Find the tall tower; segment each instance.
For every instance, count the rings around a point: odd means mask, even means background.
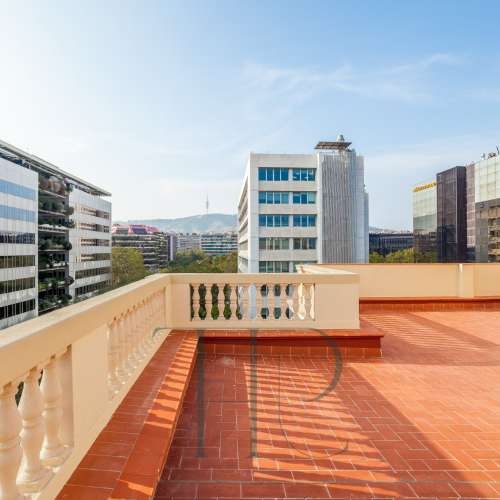
[[[209,199],[207,194],[205,205],[206,211],[207,216],[209,212]]]

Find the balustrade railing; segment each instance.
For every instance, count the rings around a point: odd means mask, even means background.
[[[327,272],[318,274],[158,274],[119,289],[0,331],[0,500],[24,498],[51,499],[56,496],[171,329],[191,329],[200,325],[209,328],[233,329],[250,328],[359,328],[357,276],[347,272]]]

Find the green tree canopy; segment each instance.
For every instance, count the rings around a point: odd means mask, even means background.
[[[178,273],[237,273],[237,256],[236,252],[222,256],[208,256],[200,250],[193,250],[185,252],[178,252],[174,260],[170,262],[168,266],[161,272]]]
[[[133,282],[143,278],[147,275],[147,270],[144,264],[143,256],[139,250],[134,248],[114,247],[112,249],[112,266],[113,286],[116,287],[122,286]]]

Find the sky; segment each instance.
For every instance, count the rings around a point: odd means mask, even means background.
[[[211,212],[235,213],[248,153],[310,153],[319,140],[333,140],[341,132],[365,158],[365,183],[370,195],[370,225],[395,229],[411,229],[411,187],[447,168],[470,163],[500,144],[500,2],[496,1],[309,1],[111,1],[0,1],[3,22],[0,31],[0,138],[112,192],[114,220],[181,217],[203,213],[208,195]]]

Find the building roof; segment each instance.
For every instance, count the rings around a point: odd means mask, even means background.
[[[348,148],[351,144],[351,142],[346,141],[343,135],[339,134],[336,141],[319,141],[315,147],[316,150],[344,150]]]
[[[161,233],[160,229],[154,226],[139,224],[113,224],[112,229],[112,234],[156,234]]]
[[[27,162],[28,166],[38,171],[41,171],[49,175],[61,176],[92,194],[100,196],[111,196],[111,193],[100,188],[70,173],[63,170],[49,162],[46,161],[36,156],[26,152],[4,141],[0,140],[0,155],[11,161],[18,161]]]

